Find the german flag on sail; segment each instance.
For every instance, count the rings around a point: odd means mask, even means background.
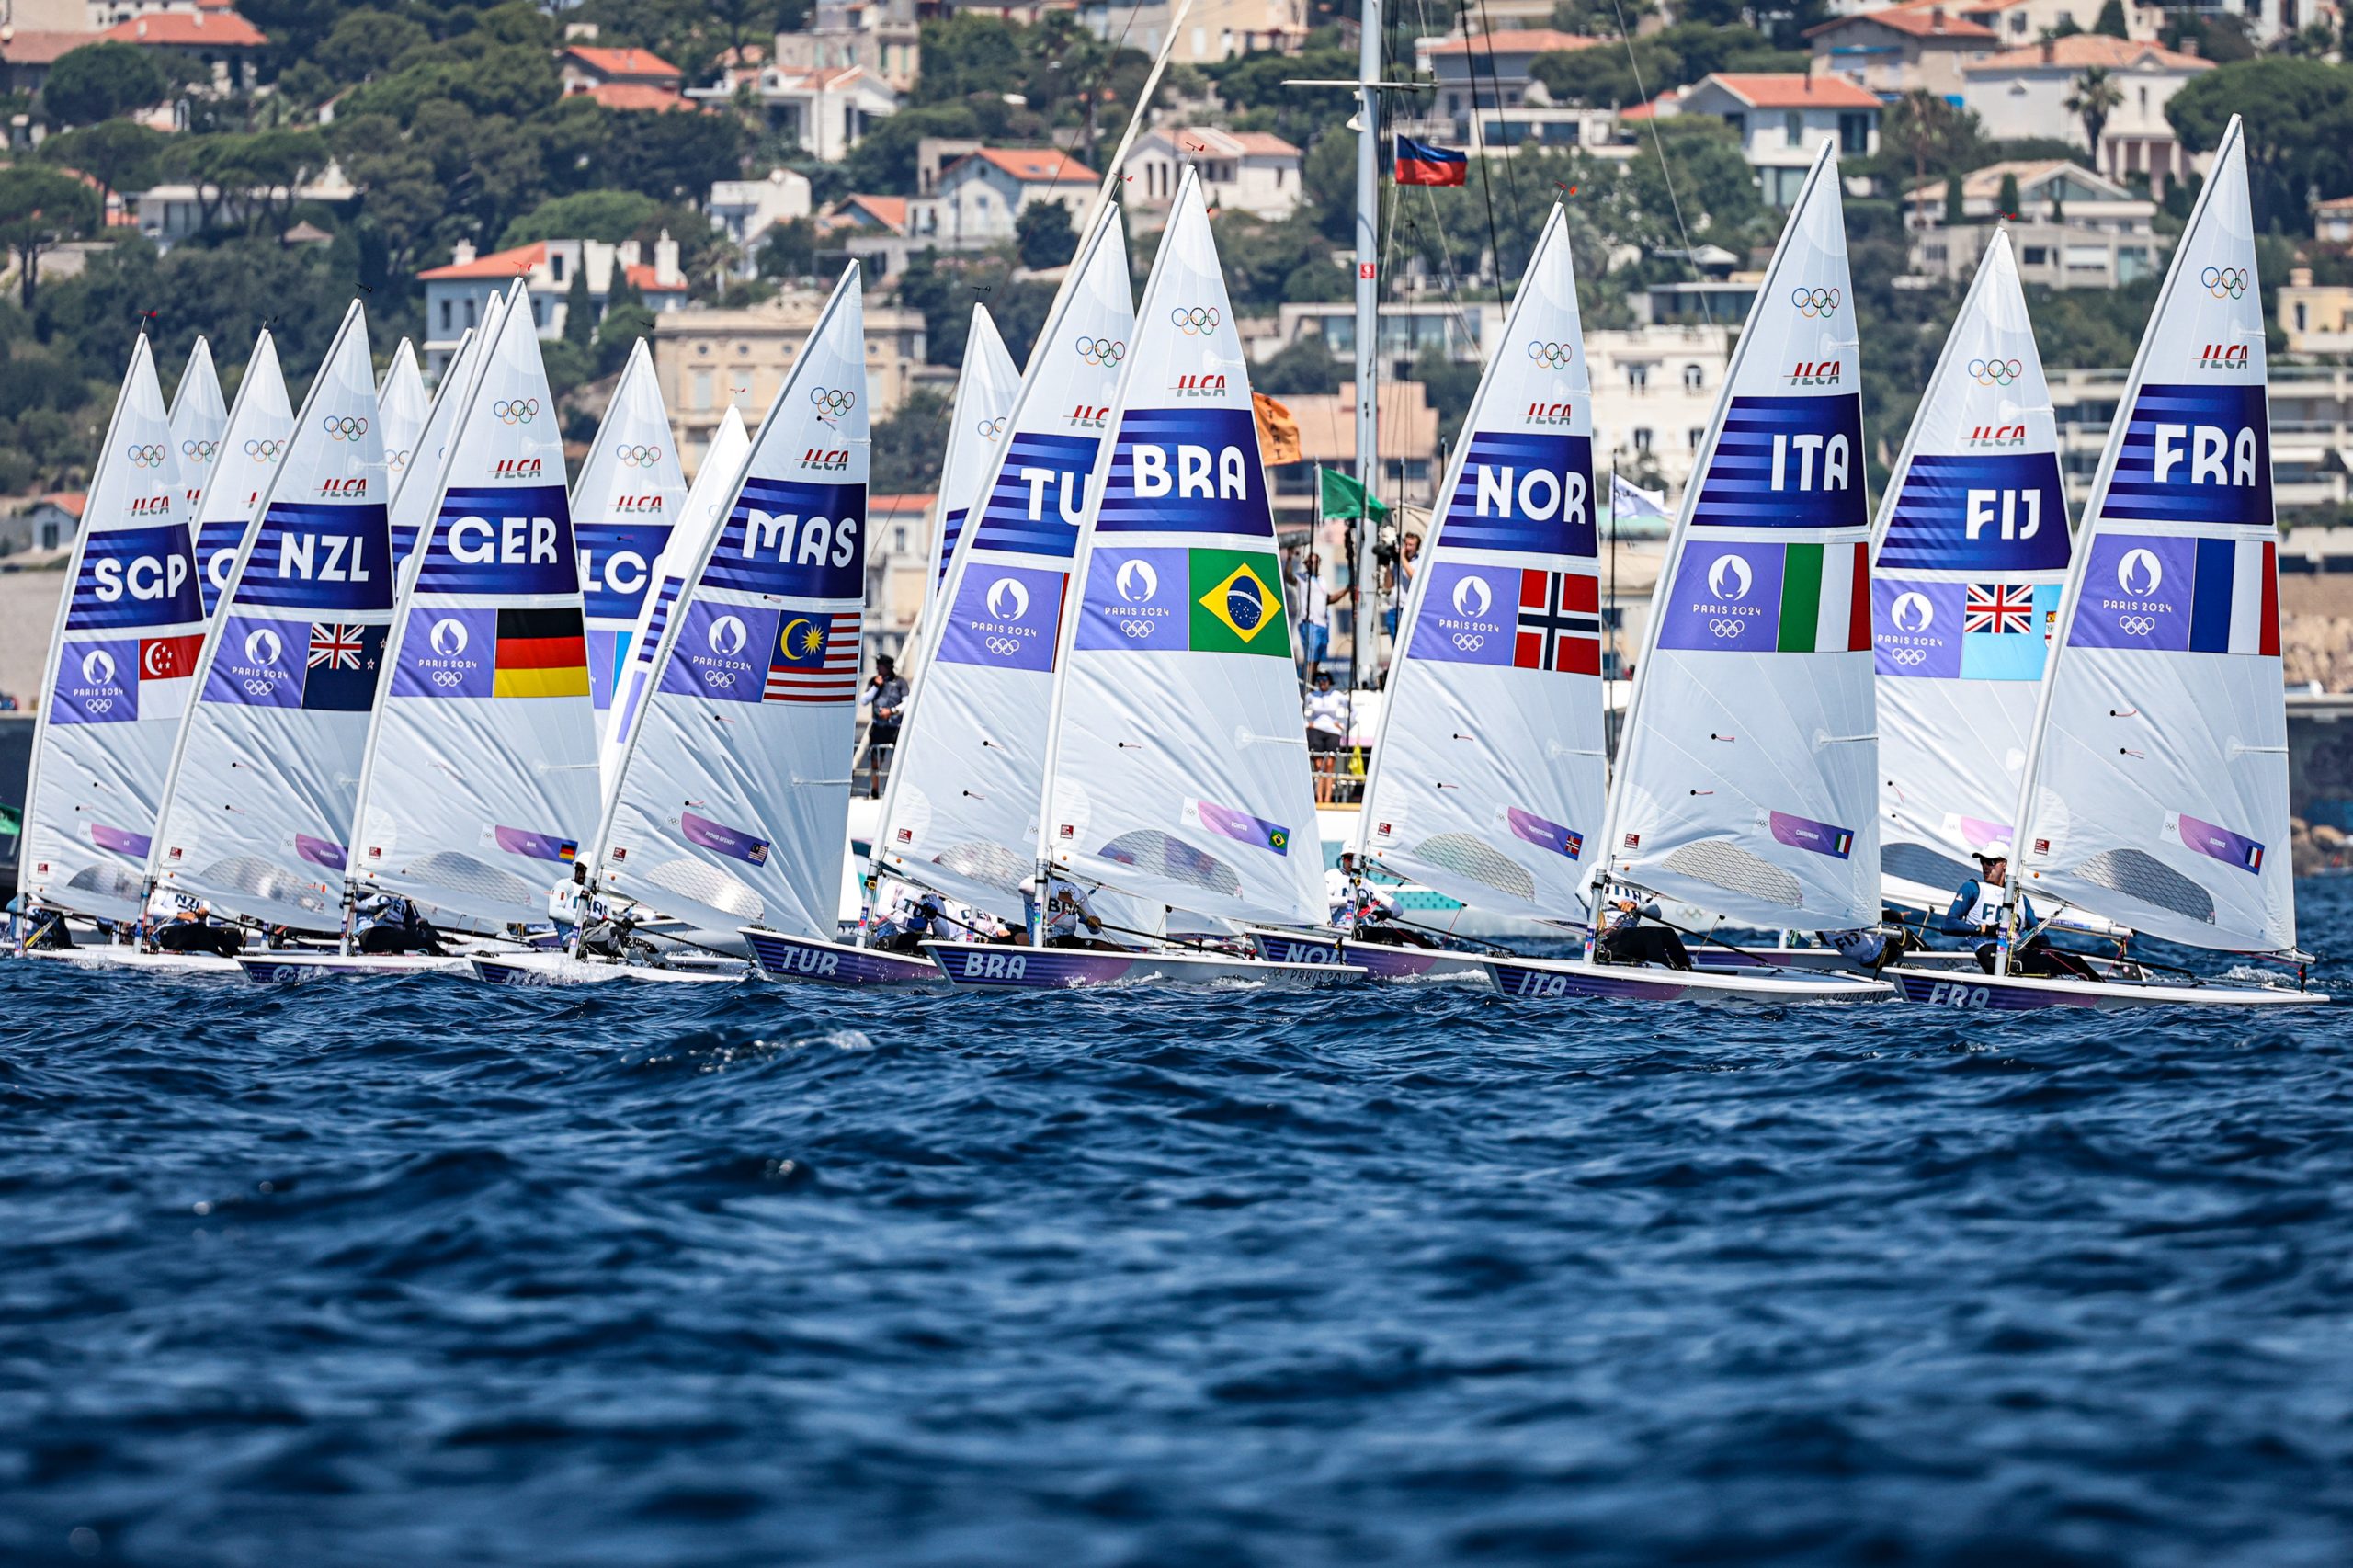
[[[552,608],[502,608],[497,611],[494,696],[502,698],[585,697],[590,693],[583,611],[575,606]]]

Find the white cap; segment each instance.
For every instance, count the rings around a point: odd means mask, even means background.
[[[2009,859],[2012,854],[2012,846],[2008,840],[1997,840],[1976,852],[1977,858],[1982,860]]]

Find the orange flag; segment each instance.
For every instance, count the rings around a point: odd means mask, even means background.
[[[1253,392],[1254,411],[1264,463],[1269,467],[1302,461],[1303,450],[1300,430],[1295,419],[1284,404],[1263,393]]]

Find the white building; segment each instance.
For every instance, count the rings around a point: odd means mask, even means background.
[[[909,236],[929,241],[945,249],[983,249],[1013,241],[1018,214],[1039,201],[1058,201],[1066,207],[1075,228],[1101,178],[1067,153],[1052,149],[981,149],[957,159],[941,172],[936,192],[908,202]]]
[[[1274,222],[1287,218],[1300,201],[1302,155],[1299,148],[1270,133],[1232,131],[1209,127],[1161,128],[1140,136],[1122,166],[1129,207],[1165,212],[1173,202],[1184,164],[1198,168],[1210,206],[1223,210],[1243,210]]]
[[[914,0],[821,0],[804,30],[776,34],[773,60],[780,69],[805,72],[826,68],[863,67],[897,93],[912,91],[920,74],[920,39]]]
[[[1264,51],[1298,53],[1309,32],[1306,0],[1195,0],[1169,57],[1176,63],[1196,64],[1216,62],[1245,53]],[[1140,5],[1124,4],[1118,0],[1079,0],[1080,20],[1097,39],[1156,56],[1168,33],[1175,6],[1166,0]]]
[[[1910,266],[1913,274],[1963,282],[1972,277],[1999,218],[2011,235],[2021,280],[2051,288],[2115,288],[2162,270],[2165,250],[2153,231],[2156,204],[2070,161],[2042,160],[2003,162],[1974,171],[1962,179],[1962,223],[1947,224],[1943,182],[1916,186],[1906,199],[1905,217],[1911,230]],[[2016,212],[2002,212],[2001,193],[2005,181],[2015,181],[2018,190]]]
[[[1766,203],[1784,210],[1794,202],[1821,145],[1833,142],[1845,158],[1877,153],[1881,103],[1872,93],[1839,77],[1781,74],[1715,74],[1692,85],[1679,97],[1679,113],[1710,115],[1725,120],[1735,132],[1746,160],[1756,172]]]
[[[266,205],[289,201],[288,189],[203,190],[192,183],[172,182],[154,186],[126,198],[142,234],[163,251],[203,230],[209,205],[210,221],[217,225],[240,225]],[[292,188],[292,201],[344,202],[358,195],[358,188],[332,160],[315,177]]]
[[[551,240],[482,256],[470,242],[459,241],[449,265],[421,271],[417,276],[425,287],[426,374],[438,376],[467,330],[479,324],[491,302],[519,277],[525,278],[539,338],[551,341],[563,335],[573,281],[585,271],[590,302],[601,322],[620,278],[637,290],[648,309],[658,314],[677,311],[687,300],[687,284],[678,268],[678,244],[665,231],[654,245],[653,263],[644,263],[636,240],[615,244],[591,240]]]
[[[898,111],[900,96],[880,74],[861,65],[801,68],[771,65],[729,68],[715,85],[688,90],[688,98],[723,106],[733,102],[738,85],[747,84],[771,131],[791,137],[808,153],[827,163],[840,160],[877,123]]]
[[[1531,74],[1533,62],[1543,54],[1593,48],[1606,40],[1541,28],[1497,30],[1468,37],[1424,38],[1415,40],[1415,64],[1435,78],[1435,92],[1410,97],[1427,100],[1426,114],[1467,124],[1472,115],[1512,109],[1529,101],[1530,85],[1537,86],[1536,103],[1550,103]]]
[[[740,253],[739,274],[745,277],[756,276],[758,249],[769,228],[812,216],[813,209],[811,181],[798,172],[779,167],[761,179],[714,182],[710,189],[708,211],[715,227],[725,233]]]
[[[2148,176],[2153,193],[2162,196],[2168,184],[2204,164],[2181,147],[2165,114],[2165,105],[2186,83],[2213,67],[2213,62],[2158,46],[2087,33],[2051,40],[1979,60],[1964,69],[1963,102],[1985,124],[2009,138],[2049,137],[2093,151],[2097,169],[2120,183],[2137,174]],[[2100,147],[2091,149],[2083,118],[2066,107],[2086,70],[2103,68],[2123,96],[2102,128]]]

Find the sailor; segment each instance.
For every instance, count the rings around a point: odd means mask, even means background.
[[[1655,900],[1639,901],[1630,897],[1619,896],[1608,900],[1597,938],[1596,958],[1602,962],[1637,965],[1657,963],[1680,971],[1691,971],[1695,966],[1677,932],[1662,925],[1643,926],[1643,920],[1662,920],[1660,905]]]
[[[1920,946],[1906,931],[1887,932],[1877,927],[1822,932],[1823,940],[1849,962],[1874,974],[1901,959],[1904,953]]]
[[[1979,937],[1974,950],[1980,966],[1987,974],[1995,973],[1998,961],[2000,926],[2011,847],[2006,841],[1994,843],[1976,854],[1980,876],[1961,882],[1945,916],[1943,928],[1946,934]],[[2021,894],[2016,914],[2019,930],[2033,933],[2011,946],[2009,972],[2029,977],[2096,979],[2086,965],[2054,946],[2039,931],[2031,902]]]
[[[1336,865],[1324,873],[1328,923],[1355,939],[1389,945],[1435,949],[1439,945],[1423,934],[1402,926],[1398,899],[1392,890],[1362,879],[1355,852],[1343,850]]]
[[[424,918],[412,901],[399,895],[378,892],[359,902],[354,909],[360,921],[356,929],[356,950],[364,954],[422,953],[430,956],[447,956],[437,929]]]
[[[233,956],[244,947],[244,933],[236,927],[214,925],[208,904],[200,901],[183,902],[169,919],[153,930],[150,940],[153,951],[180,953],[213,953],[224,957]]]
[[[877,929],[877,935],[871,945],[879,950],[904,954],[919,953],[921,942],[939,937],[938,923],[945,919],[945,905],[937,893],[928,890],[914,890],[902,885]]]
[[[1104,924],[1096,914],[1085,890],[1073,883],[1055,879],[1048,881],[1043,910],[1044,947],[1118,951],[1118,945],[1103,937]]]

